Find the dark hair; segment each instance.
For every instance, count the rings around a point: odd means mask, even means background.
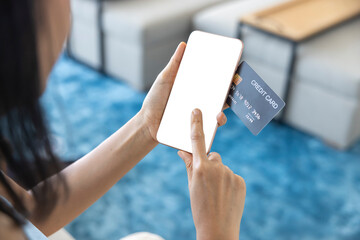
[[[60,163],[53,153],[39,100],[41,93],[41,84],[38,59],[36,25],[34,10],[34,5],[39,3],[33,0],[0,0],[0,7],[0,164],[4,161],[11,172],[12,176],[22,183],[24,188],[31,188],[39,182],[44,180],[43,184],[33,189],[33,195],[35,200],[41,208],[35,209],[35,216],[42,218],[54,208],[57,199],[57,186],[52,182],[45,180],[49,176],[48,172],[60,172]],[[10,185],[2,172],[0,172],[0,182],[6,190],[17,210],[26,217],[31,214],[23,202],[22,197],[17,195]],[[16,221],[17,217],[10,213],[4,205],[0,203],[0,211],[10,216]],[[58,175],[61,181],[55,181],[61,183],[66,189],[66,184],[62,176]]]

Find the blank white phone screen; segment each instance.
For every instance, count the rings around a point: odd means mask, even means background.
[[[191,113],[193,109],[198,108],[201,110],[203,117],[203,128],[205,137],[206,153],[210,151],[211,146],[217,127],[217,121],[216,116],[221,110],[226,100],[228,91],[235,71],[240,59],[242,48],[242,42],[237,39],[229,38],[199,31],[193,31],[190,36],[170,95],[163,115],[157,135],[157,140],[161,143],[182,150],[192,153],[191,138]]]

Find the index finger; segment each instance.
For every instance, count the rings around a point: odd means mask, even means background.
[[[207,158],[203,128],[203,123],[202,114],[200,110],[195,108],[192,112],[191,123],[191,136],[192,144],[193,158],[194,164],[200,163],[200,162],[205,160]]]

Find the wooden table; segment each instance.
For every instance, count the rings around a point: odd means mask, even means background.
[[[246,26],[278,38],[282,39],[291,43],[291,53],[287,70],[287,75],[285,91],[283,98],[287,103],[291,80],[296,59],[296,53],[297,45],[314,37],[324,32],[359,16],[360,14],[360,0],[293,0],[244,16],[240,20],[238,28],[238,36],[241,40],[242,27]],[[282,118],[284,115],[285,108],[282,112]]]

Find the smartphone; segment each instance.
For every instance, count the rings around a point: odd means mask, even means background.
[[[174,148],[192,153],[191,136],[191,113],[193,109],[198,108],[201,110],[203,118],[203,127],[205,138],[206,152],[209,153],[218,126],[216,116],[220,113],[227,98],[232,79],[241,57],[243,46],[242,42],[238,39],[231,38],[199,31],[195,31],[190,34],[184,54],[181,62],[161,121],[157,135],[157,139],[160,143]]]

